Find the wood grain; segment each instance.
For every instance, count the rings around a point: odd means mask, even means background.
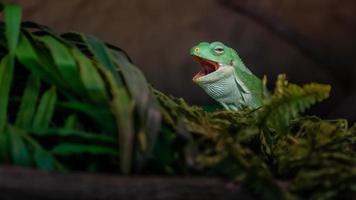
[[[237,185],[215,178],[162,177],[156,176],[142,176],[127,177],[115,175],[105,175],[78,173],[69,173],[65,174],[44,172],[36,170],[17,167],[3,166],[0,169],[0,199],[10,200],[15,199],[35,199],[39,200],[43,199],[56,200],[70,199],[77,200],[106,199],[155,200],[171,199],[175,200],[186,199],[184,200],[202,199],[222,199],[226,200],[239,198],[244,199],[253,199],[248,194]]]

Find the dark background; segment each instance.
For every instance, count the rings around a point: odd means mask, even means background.
[[[290,81],[300,84],[310,82],[328,83],[332,85],[332,93],[330,99],[317,106],[309,114],[317,114],[325,118],[345,118],[356,122],[356,1],[352,0],[248,0],[116,0],[97,1],[93,0],[16,0],[24,9],[24,19],[38,22],[47,25],[60,32],[77,31],[92,34],[127,51],[138,67],[142,69],[148,80],[157,88],[167,93],[182,97],[192,104],[209,104],[213,101],[197,86],[192,83],[191,78],[200,68],[189,55],[189,49],[198,42],[219,40],[236,49],[247,65],[258,77],[267,74],[271,88],[278,73],[286,73]]]

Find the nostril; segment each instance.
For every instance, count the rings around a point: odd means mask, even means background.
[[[198,47],[194,49],[195,52],[199,52],[200,51],[200,47],[199,49]]]

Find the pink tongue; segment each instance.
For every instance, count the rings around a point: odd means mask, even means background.
[[[214,71],[214,70],[211,66],[207,65],[208,66],[204,66],[204,70],[205,74],[208,74]]]

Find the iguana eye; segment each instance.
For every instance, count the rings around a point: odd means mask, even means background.
[[[224,48],[219,46],[215,48],[214,49],[215,53],[219,54],[219,55],[224,53]]]

